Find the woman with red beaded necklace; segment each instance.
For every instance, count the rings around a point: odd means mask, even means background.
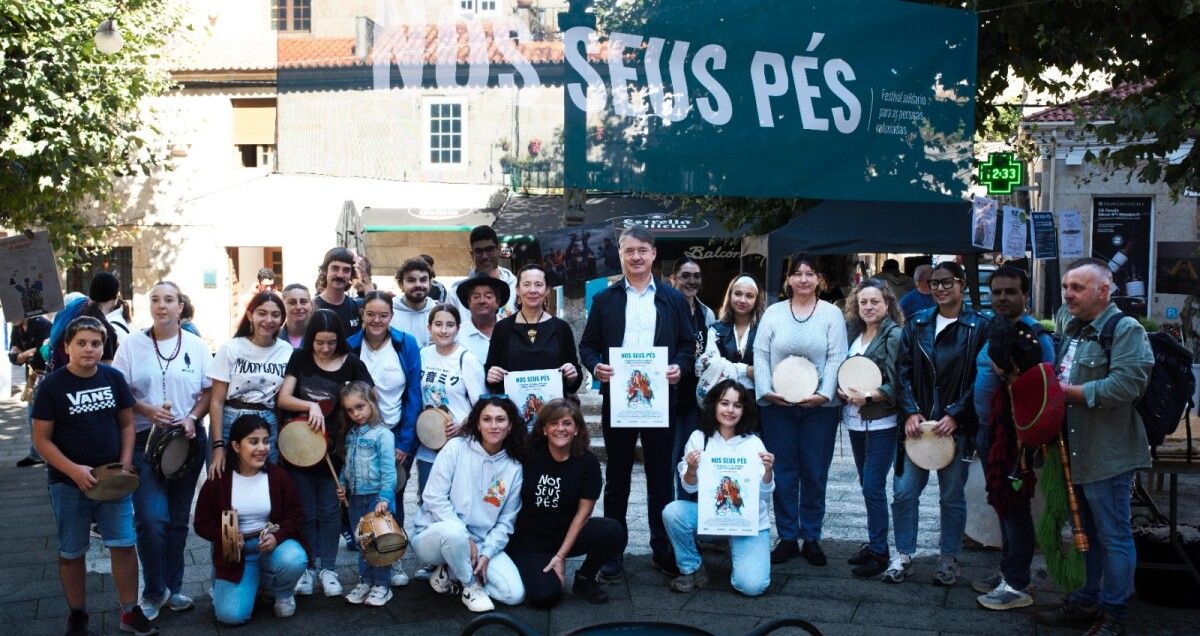
[[[173,283],[161,280],[150,291],[150,304],[153,323],[149,329],[131,332],[117,352],[112,365],[126,377],[134,397],[135,438],[134,463],[140,473],[140,486],[133,496],[139,555],[145,583],[141,610],[152,620],[164,604],[177,611],[191,609],[193,600],[182,594],[185,543],[188,532],[190,510],[197,480],[203,468],[203,455],[194,461],[181,478],[168,480],[157,474],[144,455],[152,428],[182,427],[189,438],[196,438],[202,455],[207,448],[207,435],[200,423],[208,411],[212,381],[207,377],[211,356],[200,338],[180,328],[181,290]]]

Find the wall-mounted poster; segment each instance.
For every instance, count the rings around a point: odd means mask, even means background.
[[[620,274],[621,270],[617,240],[613,227],[610,223],[595,223],[539,233],[537,238],[543,266],[547,273],[547,285],[551,287],[562,285],[568,286],[582,286],[589,280]]]
[[[31,235],[21,234],[0,239],[0,286],[0,302],[3,306],[5,321],[10,322],[57,311],[63,308],[62,290],[53,251],[46,231],[40,231]]]
[[[1095,197],[1093,201],[1092,252],[1095,257],[1105,260],[1113,273],[1114,285],[1112,300],[1125,312],[1140,316],[1147,316],[1149,312],[1147,293],[1149,279],[1151,275],[1151,229],[1152,199],[1148,197]]]
[[[1175,294],[1196,295],[1200,294],[1200,242],[1158,242],[1156,248],[1155,294]]]

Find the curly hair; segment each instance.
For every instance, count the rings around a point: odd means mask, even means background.
[[[493,395],[487,395],[480,398],[474,405],[464,421],[457,436],[482,443],[482,437],[479,427],[479,420],[484,409],[489,406],[500,407],[506,414],[510,424],[509,431],[502,444],[502,449],[506,451],[510,457],[519,463],[524,463],[527,455],[527,426],[518,409],[509,398]]]
[[[897,326],[903,326],[904,322],[903,313],[899,306],[898,301],[890,285],[878,278],[869,278],[863,280],[859,285],[850,295],[846,301],[844,312],[845,319],[856,333],[861,333],[865,328],[865,323],[859,314],[858,305],[858,295],[864,290],[869,288],[876,289],[882,296],[887,309],[887,315]]]
[[[698,427],[706,439],[710,437],[719,430],[720,426],[716,414],[716,409],[727,390],[734,390],[738,395],[738,400],[743,408],[742,416],[735,428],[734,435],[748,435],[757,430],[759,417],[754,395],[750,390],[734,379],[725,379],[713,386],[705,396],[703,408],[699,421]]]
[[[569,417],[574,421],[576,428],[576,434],[571,443],[570,452],[571,456],[581,456],[588,452],[590,445],[590,438],[584,418],[579,409],[569,402],[561,398],[555,398],[545,403],[538,411],[536,421],[530,439],[530,449],[544,445],[548,445],[548,437],[545,430],[548,424]]]

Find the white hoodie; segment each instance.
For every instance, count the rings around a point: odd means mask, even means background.
[[[710,451],[720,451],[728,454],[755,455],[766,450],[760,438],[754,435],[736,435],[726,441],[718,432],[712,435],[705,446],[703,433],[698,430],[692,432],[685,446],[683,457],[677,468],[683,490],[691,495],[699,491],[699,484],[689,484],[682,479],[687,470],[686,456],[693,450]],[[769,483],[759,483],[759,531],[770,530],[769,507],[775,487],[774,479]]]
[[[402,293],[393,299],[393,317],[389,326],[413,336],[419,347],[423,347],[430,343],[428,324],[429,311],[438,303],[427,296],[422,307],[418,309],[413,309],[404,302],[404,297]]]
[[[471,538],[479,545],[480,554],[490,559],[506,547],[521,505],[522,466],[502,449],[493,455],[489,455],[477,440],[457,437],[448,441],[438,454],[424,491],[421,511],[414,522],[414,537],[432,524],[445,521],[457,521],[463,524]]]

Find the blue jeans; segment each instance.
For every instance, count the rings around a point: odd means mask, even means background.
[[[770,530],[761,530],[756,536],[729,536],[729,541],[732,560],[731,584],[738,591],[748,596],[759,596],[766,590],[770,582]],[[698,504],[691,501],[677,500],[667,505],[662,514],[667,533],[675,553],[676,564],[681,572],[687,574],[693,573],[700,569],[702,562],[696,543],[696,536],[698,525]]]
[[[132,495],[109,501],[98,501],[90,499],[73,483],[51,482],[49,486],[50,499],[56,522],[60,558],[69,560],[83,558],[90,545],[90,526],[93,521],[97,523],[104,545],[109,548],[123,548],[136,546],[136,535],[134,527]]]
[[[802,408],[795,406],[784,407],[769,405],[762,408],[762,437],[766,450],[774,454],[776,487],[773,495],[778,534],[781,540],[820,540],[825,510],[825,493],[837,432],[840,409],[835,407]]]
[[[287,471],[295,486],[304,515],[303,535],[310,550],[309,563],[315,568],[319,564],[320,568],[332,570],[336,569],[336,560],[341,529],[341,510],[336,491],[337,487],[331,475],[314,470],[288,468]],[[318,468],[325,469],[322,463]]]
[[[149,600],[161,600],[168,591],[178,592],[183,588],[184,552],[189,529],[191,506],[198,478],[204,467],[203,459],[196,461],[185,475],[176,480],[166,480],[158,476],[146,460],[144,453],[150,430],[139,432],[135,439],[133,461],[140,474],[140,485],[133,495],[133,501],[138,541],[138,555],[142,566],[144,583],[143,598]],[[197,427],[196,438],[201,453],[208,448],[207,434],[203,427]]]
[[[432,470],[433,463],[422,460],[416,460],[415,464],[417,468],[418,476],[418,502],[423,504],[423,492]]]
[[[1083,587],[1068,596],[1069,602],[1086,605],[1098,604],[1106,615],[1119,620],[1125,620],[1128,600],[1132,593],[1136,563],[1136,551],[1131,529],[1131,489],[1134,471],[1129,471],[1100,481],[1075,485],[1080,505],[1083,524],[1091,548],[1085,553],[1086,581]]]
[[[378,567],[368,564],[362,551],[359,549],[358,564],[358,569],[360,576],[360,582],[373,586],[378,585],[389,586],[390,582],[391,566],[385,566]],[[348,495],[348,512],[351,529],[356,528],[360,519],[367,514],[373,511],[379,498],[377,494]],[[388,503],[391,508],[395,507],[392,503]]]
[[[937,471],[940,496],[940,553],[944,556],[957,557],[961,552],[966,520],[966,506],[964,489],[968,474],[969,465],[956,454],[947,466]],[[902,554],[911,555],[915,553],[919,519],[919,498],[929,479],[929,471],[917,466],[905,455],[902,474],[895,477],[893,484],[894,494],[892,509],[896,550]],[[955,437],[959,449],[965,442],[965,436]]]
[[[219,622],[232,625],[244,624],[250,620],[258,590],[272,594],[276,600],[285,600],[293,597],[295,587],[306,567],[307,557],[303,548],[297,541],[289,539],[281,543],[265,558],[258,552],[258,538],[247,540],[243,549],[244,569],[240,582],[236,583],[214,577],[212,593],[214,613]]]
[[[867,513],[868,548],[871,552],[881,555],[888,554],[888,533],[889,517],[886,490],[886,482],[895,454],[897,434],[897,427],[891,427],[886,429],[873,431],[849,431],[849,437]]]
[[[239,409],[226,405],[222,411],[222,439],[228,442],[232,424],[238,417],[248,414],[258,415],[268,422],[270,426],[269,449],[268,461],[278,464],[278,457],[277,438],[279,430],[279,424],[274,410]],[[227,450],[226,455],[233,451]]]
[[[1035,533],[1029,500],[1012,503],[1009,510],[1009,515],[1000,519],[1000,525],[1002,537],[1002,556],[1000,566],[1001,572],[1006,582],[1016,590],[1024,590],[1030,583],[1030,569],[1035,547]]]

